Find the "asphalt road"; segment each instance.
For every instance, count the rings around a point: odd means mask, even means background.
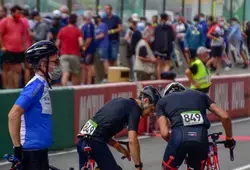
[[[250,159],[250,154],[249,150],[250,146],[250,132],[249,128],[250,124],[250,119],[249,118],[245,119],[236,120],[233,124],[233,132],[235,137],[237,141],[237,145],[235,149],[235,161],[231,162],[229,158],[229,150],[224,148],[223,146],[219,146],[219,157],[222,170],[241,170],[250,169],[249,161]],[[144,164],[144,170],[161,170],[161,163],[164,151],[167,144],[164,140],[159,137],[143,137],[140,139],[141,147],[141,154],[142,160]],[[78,160],[77,153],[73,150],[66,151],[55,153],[50,154],[50,163],[55,166],[62,170],[66,170],[70,167],[78,168],[77,164]],[[122,166],[124,170],[134,170],[132,162],[128,162],[127,160],[121,160],[120,157],[121,155],[115,151],[113,151],[118,163]],[[209,132],[220,132],[220,131],[224,132],[222,126],[219,124],[213,124]],[[8,170],[9,165],[4,165],[4,163],[0,163],[0,170]],[[179,169],[183,170],[186,168],[183,166]]]

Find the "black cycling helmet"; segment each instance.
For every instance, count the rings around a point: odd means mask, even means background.
[[[152,103],[152,104],[156,105],[161,98],[161,96],[157,89],[155,88],[151,85],[150,86],[146,86],[142,89],[141,94],[146,95],[144,96],[149,97]]]
[[[25,58],[28,63],[32,65],[30,66],[33,68],[39,68],[39,61],[43,58],[47,58],[57,53],[58,52],[58,48],[55,45],[55,44],[50,41],[46,40],[42,40],[34,44],[28,48],[25,52]]]
[[[164,96],[171,93],[176,92],[184,91],[186,88],[181,83],[177,82],[173,82],[171,83],[166,86],[163,95],[164,93]]]

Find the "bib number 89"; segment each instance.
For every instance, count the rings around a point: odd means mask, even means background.
[[[194,125],[203,124],[204,120],[203,122],[203,118],[201,114],[202,113],[192,113],[192,112],[190,113],[186,112],[181,114],[183,121],[184,126],[190,126]]]

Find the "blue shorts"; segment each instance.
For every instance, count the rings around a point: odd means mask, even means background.
[[[164,170],[170,168],[168,167],[172,167],[173,169],[177,168],[177,169],[181,166],[182,162],[186,159],[189,168],[200,169],[200,167],[204,166],[207,158],[208,152],[208,136],[207,129],[203,127],[195,127],[189,126],[191,127],[176,127],[172,129],[172,133],[168,142],[168,144],[164,154],[163,163],[162,161],[162,166]],[[188,154],[188,157],[185,156]]]
[[[111,61],[116,61],[117,59],[117,58],[119,51],[119,42],[116,40],[111,40],[109,41],[108,56],[108,60]]]
[[[110,59],[109,58],[108,53],[108,48],[98,48],[97,51],[98,56],[99,56],[101,61],[106,60]]]

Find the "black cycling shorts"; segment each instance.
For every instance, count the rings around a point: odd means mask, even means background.
[[[208,151],[208,136],[207,138],[208,133],[206,128],[198,126],[194,127],[181,127],[173,128],[172,130],[172,134],[170,138],[166,149],[165,152],[162,164],[163,169],[166,170],[170,170],[177,169],[180,167],[184,160],[187,162],[189,168],[193,168],[195,170],[199,170],[204,169],[205,164],[207,159]]]
[[[3,62],[4,63],[19,64],[24,62],[25,60],[25,56],[24,52],[15,52],[5,51],[7,52],[3,52],[2,58]]]
[[[21,163],[22,167],[22,170],[49,170],[48,150],[46,148],[45,150],[29,151],[23,151],[23,158]]]

